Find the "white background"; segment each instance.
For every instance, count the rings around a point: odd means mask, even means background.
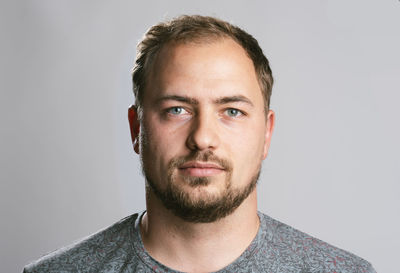
[[[399,111],[400,90],[400,2],[396,0],[364,1],[355,0],[251,1],[116,1],[28,0],[0,2],[1,55],[0,74],[0,138],[0,272],[20,272],[25,264],[48,252],[107,226],[127,215],[144,209],[144,184],[137,155],[132,151],[127,120],[127,107],[135,101],[131,91],[130,72],[135,56],[135,45],[147,28],[163,19],[186,13],[218,16],[242,27],[257,38],[270,61],[276,81],[273,91],[272,106],[278,116],[270,154],[264,165],[259,187],[259,209],[267,214],[310,234],[369,260],[378,272],[397,273],[400,238],[400,144]]]

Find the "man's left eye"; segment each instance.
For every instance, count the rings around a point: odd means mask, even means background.
[[[230,108],[225,111],[228,116],[233,117],[237,117],[242,115],[243,114],[240,110],[232,108]]]

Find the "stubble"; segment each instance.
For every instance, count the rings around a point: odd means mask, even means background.
[[[229,215],[235,211],[255,188],[260,174],[260,166],[247,184],[241,188],[233,188],[232,183],[232,174],[233,168],[232,164],[229,160],[218,157],[208,150],[204,152],[197,151],[193,152],[187,156],[173,158],[168,164],[166,184],[163,188],[160,185],[160,181],[151,181],[148,165],[152,163],[147,161],[142,155],[142,166],[144,175],[146,179],[146,190],[154,193],[157,198],[161,200],[162,204],[175,215],[188,222],[199,223],[209,223],[214,222]],[[205,187],[214,182],[212,177],[205,177],[177,176],[178,167],[189,161],[198,161],[216,163],[224,169],[225,174],[224,189],[220,194],[216,195],[209,194],[200,198],[195,198],[192,192],[183,189],[177,181],[178,178],[194,190],[199,187]],[[146,154],[145,144],[142,153]]]

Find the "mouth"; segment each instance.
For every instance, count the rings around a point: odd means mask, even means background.
[[[205,177],[214,176],[219,174],[225,171],[225,168],[219,165],[219,164],[208,162],[191,161],[183,164],[178,168],[180,172],[184,175],[188,176],[201,177]]]

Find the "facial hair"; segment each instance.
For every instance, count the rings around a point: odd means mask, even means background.
[[[229,215],[235,211],[255,188],[260,174],[261,165],[245,187],[241,188],[232,188],[232,173],[233,169],[231,161],[215,156],[211,151],[201,152],[196,151],[187,156],[173,158],[168,164],[167,173],[167,182],[165,188],[161,188],[159,183],[152,181],[146,167],[152,162],[147,162],[142,156],[142,166],[146,181],[147,193],[153,192],[157,198],[161,200],[162,204],[176,216],[188,222],[199,223],[209,223],[214,222]],[[223,192],[217,196],[210,196],[200,199],[194,199],[191,193],[182,189],[176,181],[177,176],[173,174],[179,167],[189,161],[199,161],[216,163],[224,169],[226,177],[225,180],[225,186]],[[214,179],[210,177],[202,177],[180,176],[186,184],[194,188],[207,186]]]

